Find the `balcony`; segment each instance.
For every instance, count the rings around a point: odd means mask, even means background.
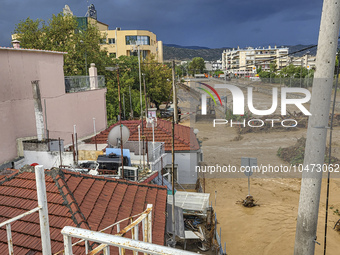
[[[70,93],[86,91],[96,89],[100,89],[105,88],[105,76],[103,75],[99,75],[97,76],[65,76],[65,91],[66,93]]]

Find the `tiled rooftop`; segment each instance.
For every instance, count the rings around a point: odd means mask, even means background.
[[[198,142],[192,128],[178,124],[175,124],[175,151],[185,151],[198,150],[199,146]],[[155,142],[165,142],[165,151],[172,151],[172,122],[161,119],[157,119],[157,125],[155,128]],[[129,141],[138,141],[138,127],[141,123],[141,120],[131,120],[129,121],[122,121],[122,124],[129,128],[130,132],[130,136]],[[108,135],[112,128],[120,124],[116,123],[100,133],[96,137],[97,143],[107,143]],[[146,128],[146,123],[144,120],[144,134],[146,138],[149,142],[153,140],[152,128]],[[95,138],[93,137],[90,143],[95,143]]]
[[[146,209],[147,204],[153,204],[153,243],[163,245],[166,219],[165,215],[167,191],[165,187],[148,184],[140,184],[123,180],[88,175],[56,169],[46,172],[46,187],[48,204],[52,254],[63,249],[63,238],[60,230],[65,226],[74,226],[98,231],[120,220],[139,213]],[[35,174],[30,172],[20,173],[16,171],[0,179],[0,222],[1,222],[37,207],[37,200]],[[41,254],[40,230],[38,213],[34,213],[11,224],[14,249],[14,254]],[[0,249],[4,254],[8,253],[7,248],[7,237],[5,228],[0,228]],[[77,246],[73,248],[74,254],[84,254],[84,246]],[[107,229],[106,233],[116,234],[117,228]],[[110,254],[116,254],[117,250],[112,246]],[[125,221],[121,225],[122,230],[129,222]],[[140,240],[142,240],[142,228],[139,228]],[[130,232],[125,236],[131,238]]]

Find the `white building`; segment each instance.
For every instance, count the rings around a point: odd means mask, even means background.
[[[222,60],[217,60],[215,61],[205,61],[205,66],[207,71],[211,71],[222,70]]]
[[[304,56],[300,57],[290,57],[288,65],[291,64],[298,67],[301,66],[308,69],[315,69],[316,58],[317,57],[312,55],[306,54]]]
[[[230,50],[230,49],[223,51],[222,56],[222,70],[230,73],[242,75],[250,75],[256,72],[256,68],[262,67],[262,70],[269,70],[271,61],[275,61],[278,69],[280,70],[281,68],[286,66],[288,62],[288,48],[277,48],[276,46],[272,49],[270,45],[268,48],[255,48],[249,47],[245,49],[241,49],[239,48]]]

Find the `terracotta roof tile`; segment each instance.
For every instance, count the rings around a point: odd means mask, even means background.
[[[138,184],[127,181],[81,174],[57,170],[46,171],[46,185],[48,202],[51,243],[53,253],[63,250],[63,238],[60,231],[65,226],[76,226],[89,229],[100,230],[114,223],[118,220],[129,217],[142,212],[148,203],[152,203],[154,207],[153,214],[153,242],[162,245],[164,244],[166,197],[166,188],[147,184]],[[10,177],[6,176],[0,180],[0,222],[7,220],[36,207],[37,207],[37,199],[34,173],[25,172],[20,174],[16,170]],[[12,224],[12,229],[14,248],[14,252],[18,254],[25,254],[29,251],[33,254],[41,254],[40,230],[38,213],[33,213]],[[6,231],[3,227],[0,231],[0,250],[7,251],[7,240]],[[78,246],[73,248],[74,254],[80,254],[84,252],[84,247]],[[106,232],[116,233],[116,228],[110,229]],[[140,229],[140,240],[142,240],[142,234]],[[122,224],[121,229],[128,223]],[[110,250],[114,254],[115,248]]]
[[[178,124],[175,124],[175,151],[186,151],[197,150],[200,148],[197,140],[192,128]],[[172,151],[172,122],[161,119],[157,119],[157,125],[154,130],[155,142],[165,142],[165,151]],[[130,132],[130,136],[129,141],[138,141],[138,125],[142,124],[140,120],[130,120],[128,121],[122,121],[122,124],[129,128]],[[98,143],[107,143],[108,135],[112,128],[120,124],[116,123],[111,126],[94,137],[91,138],[90,143],[94,143],[96,139]],[[144,135],[148,141],[152,141],[153,137],[152,128],[146,128],[146,123],[144,120]]]

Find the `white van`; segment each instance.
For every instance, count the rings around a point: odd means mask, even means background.
[[[250,77],[248,78],[252,81],[261,81],[260,77]]]

